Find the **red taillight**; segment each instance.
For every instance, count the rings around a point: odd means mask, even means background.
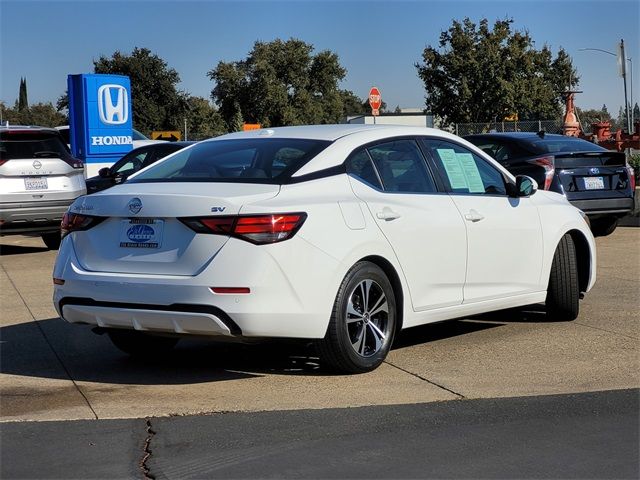
[[[234,216],[206,217],[202,218],[182,218],[181,221],[198,233],[203,233],[229,235],[257,244],[268,244],[283,241],[292,237],[302,225],[307,217],[306,213],[287,213],[281,214]]]
[[[549,190],[555,173],[554,156],[547,156],[529,160],[527,162],[543,167],[545,171],[545,179],[543,189],[545,190]]]
[[[76,169],[83,169],[84,167],[84,163],[80,160],[73,157],[67,157],[62,159],[73,168]]]
[[[632,191],[635,191],[636,184],[635,173],[634,169],[629,165],[627,165],[627,170]]]
[[[96,225],[104,219],[100,217],[89,216],[67,212],[63,217],[61,224],[61,236],[64,237],[70,233],[77,231],[86,230]]]
[[[0,159],[0,166],[1,166],[7,162],[9,160],[7,159]]]

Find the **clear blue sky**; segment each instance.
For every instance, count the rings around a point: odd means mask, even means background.
[[[562,46],[572,58],[581,78],[577,105],[583,108],[600,108],[604,103],[614,116],[624,102],[622,80],[617,74],[616,58],[602,53],[578,50],[589,47],[615,51],[617,42],[623,37],[634,66],[634,102],[640,103],[640,4],[639,0],[619,1],[570,0],[542,1],[426,1],[269,1],[101,1],[62,1],[0,0],[0,99],[12,106],[17,97],[20,76],[27,78],[30,103],[56,100],[65,90],[67,73],[92,73],[92,60],[115,51],[129,52],[135,47],[147,47],[179,72],[182,82],[179,87],[193,95],[208,97],[213,85],[205,74],[219,62],[244,59],[256,40],[296,37],[314,45],[317,51],[328,49],[337,53],[348,72],[341,86],[365,98],[371,85],[377,85],[389,107],[424,107],[424,89],[414,67],[426,45],[436,45],[440,32],[450,27],[452,19],[470,18],[476,21],[485,16],[492,22],[506,17],[515,19],[515,28],[528,30],[539,49],[546,43],[554,53]]]

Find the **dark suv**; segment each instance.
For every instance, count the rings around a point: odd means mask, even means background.
[[[565,195],[568,201],[588,215],[594,236],[607,236],[615,230],[619,218],[626,215],[633,210],[634,200],[635,180],[632,169],[627,163],[624,153],[609,151],[593,143],[578,138],[553,134],[516,132],[518,133],[495,133],[471,135],[464,138],[477,146],[495,159],[515,175],[529,175],[537,181],[540,188],[557,192]]]
[[[0,235],[34,233],[40,235],[49,249],[57,249],[60,243],[60,222],[69,205],[78,197],[86,193],[84,174],[84,164],[72,156],[57,130],[43,127],[3,126],[0,130]]]

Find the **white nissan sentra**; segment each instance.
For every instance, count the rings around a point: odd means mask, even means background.
[[[577,317],[579,300],[595,283],[596,249],[584,215],[559,194],[537,189],[536,181],[524,176],[515,177],[479,149],[454,135],[433,129],[397,126],[328,125],[275,128],[230,134],[190,146],[137,173],[124,184],[74,201],[62,223],[63,239],[53,273],[55,308],[66,322],[99,326],[121,350],[133,355],[158,353],[173,347],[180,337],[195,335],[249,338],[285,337],[316,340],[323,363],[344,372],[364,372],[376,368],[384,360],[398,331],[407,327],[541,302],[554,320],[571,320]]]

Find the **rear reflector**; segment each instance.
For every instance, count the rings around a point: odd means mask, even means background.
[[[210,287],[211,291],[217,294],[250,294],[250,288],[246,287]]]
[[[302,225],[307,217],[306,213],[284,213],[284,214],[250,215],[191,218],[180,218],[182,222],[197,233],[228,235],[257,244],[268,244],[283,241],[293,237]]]
[[[65,280],[59,278],[55,278],[54,276],[53,280],[53,284],[58,285],[63,285],[65,284]]]
[[[554,157],[552,156],[543,157],[530,160],[526,162],[533,164],[543,167],[545,171],[545,179],[543,187],[544,190],[549,190],[555,173]]]

